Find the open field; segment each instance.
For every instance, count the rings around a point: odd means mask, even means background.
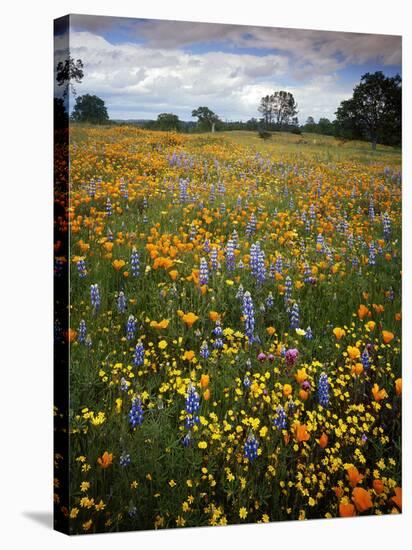
[[[70,342],[71,501],[69,513],[72,533],[207,525],[391,513],[401,511],[401,244],[401,205],[400,152],[387,146],[372,152],[368,143],[340,142],[327,136],[279,134],[264,142],[253,133],[239,132],[189,135],[144,131],[131,127],[90,127],[75,125],[71,128],[70,279]]]

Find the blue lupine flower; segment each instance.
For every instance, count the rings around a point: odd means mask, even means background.
[[[189,236],[189,240],[191,241],[195,240],[197,232],[197,229],[195,223],[192,223],[190,227]]]
[[[182,440],[182,443],[184,447],[188,447],[192,444],[193,438],[190,432],[191,431],[189,431]]]
[[[216,349],[222,349],[224,345],[223,339],[219,337],[215,339],[213,343],[213,348]]]
[[[198,413],[200,406],[200,398],[198,394],[194,385],[190,383],[188,388],[185,407],[187,415],[185,425],[187,429],[192,428],[195,424],[200,422],[199,418]]]
[[[96,191],[96,185],[94,179],[91,179],[89,185],[88,191],[89,197],[93,199],[95,197]]]
[[[124,452],[120,455],[119,460],[119,462],[122,467],[126,467],[130,465],[131,461],[131,459],[130,454]]]
[[[327,408],[329,404],[329,391],[330,385],[328,380],[328,376],[324,372],[320,374],[318,385],[318,397],[319,403],[322,407]]]
[[[244,290],[242,284],[240,284],[238,288],[238,290],[236,294],[236,299],[241,300],[243,300],[244,292]]]
[[[261,284],[265,281],[266,275],[265,258],[265,254],[263,250],[260,250],[258,254],[257,263],[257,281]]]
[[[131,264],[131,268],[132,276],[134,277],[138,277],[140,273],[140,261],[138,252],[137,252],[136,248],[133,248],[132,250],[130,262]]]
[[[112,207],[110,199],[110,197],[107,197],[106,206],[106,214],[107,216],[111,216],[112,214]]]
[[[211,252],[211,264],[212,270],[216,271],[217,270],[219,266],[218,259],[218,249],[215,247],[214,247]]]
[[[141,366],[144,364],[144,360],[145,352],[144,347],[141,341],[139,341],[136,345],[133,357],[133,365],[137,367]]]
[[[366,347],[365,347],[361,355],[361,361],[364,368],[366,370],[370,367],[371,363],[370,357]]]
[[[126,193],[126,184],[123,177],[121,177],[120,179],[119,190],[120,188],[120,193],[122,197],[125,197]]]
[[[208,265],[206,259],[202,257],[200,261],[199,280],[200,285],[207,285],[209,281]]]
[[[295,329],[299,328],[300,321],[299,316],[299,307],[297,303],[295,302],[292,307],[291,309],[290,316],[290,327],[291,329]]]
[[[312,276],[312,272],[310,266],[306,263],[305,262],[304,269],[304,282],[307,283],[312,283],[313,279]]]
[[[376,249],[374,243],[375,242],[371,242],[369,246],[369,259],[368,261],[369,265],[376,265]]]
[[[218,319],[215,324],[215,328],[213,330],[213,334],[216,336],[220,336],[224,333],[223,332],[220,321]]]
[[[260,247],[260,243],[258,242],[252,244],[250,250],[250,267],[252,275],[253,275],[256,279],[258,275],[259,259]]]
[[[251,461],[252,461],[257,458],[259,445],[257,440],[252,431],[248,436],[245,443],[244,448],[244,454],[245,458],[247,458]]]
[[[99,310],[101,302],[100,295],[99,287],[97,283],[96,284],[92,284],[90,288],[91,296],[91,304],[95,312],[95,313]]]
[[[266,307],[268,308],[272,308],[274,304],[274,300],[273,297],[272,292],[269,292],[269,293],[266,299]]]
[[[202,358],[207,359],[210,355],[210,353],[207,342],[208,341],[204,340],[201,345],[199,353]]]
[[[389,240],[391,232],[391,223],[390,218],[387,212],[386,211],[383,215],[383,232],[385,240]]]
[[[279,405],[276,410],[276,416],[273,422],[276,428],[280,430],[287,429],[287,419],[286,414],[284,408],[280,405]]]
[[[308,326],[305,333],[305,338],[308,340],[312,340],[313,338],[313,334],[312,330],[310,326]]]
[[[132,402],[132,406],[129,413],[129,421],[131,425],[132,428],[134,428],[138,425],[142,424],[144,418],[144,414],[140,397],[135,397]]]
[[[119,313],[123,313],[126,311],[127,307],[127,301],[125,295],[123,291],[120,291],[118,295],[117,302],[117,306]]]
[[[251,381],[250,379],[246,374],[243,380],[243,384],[245,388],[249,388],[251,385]]]
[[[79,343],[85,343],[86,339],[87,329],[85,321],[82,319],[79,324],[78,331],[78,337],[77,339]]]
[[[129,315],[126,325],[126,336],[127,340],[131,340],[134,339],[136,328],[137,322],[136,318],[132,315]]]
[[[239,240],[237,230],[236,232],[236,228],[232,233],[232,238],[233,244],[236,250],[237,247],[238,249],[238,244]]]
[[[127,381],[123,376],[120,381],[120,389],[122,392],[126,392],[127,391],[129,386]]]
[[[188,181],[182,178],[179,181],[179,201],[182,205],[189,201],[188,200],[188,194],[187,189],[188,185]]]
[[[288,303],[290,299],[291,301],[292,291],[292,281],[290,277],[288,275],[285,280],[285,288],[284,297],[285,303]]]
[[[275,269],[276,273],[281,274],[282,274],[283,266],[283,261],[281,256],[279,254],[276,258]]]
[[[369,216],[371,221],[374,221],[375,216],[374,205],[373,199],[371,197],[369,205]]]
[[[204,252],[208,254],[210,251],[210,242],[207,238],[204,243],[203,248]]]
[[[130,505],[128,510],[128,514],[130,518],[132,518],[136,517],[138,511],[136,506],[134,505]]]
[[[293,414],[294,411],[296,407],[295,402],[294,402],[292,397],[290,397],[287,403],[287,408],[288,414]]]
[[[246,235],[249,236],[253,234],[256,230],[256,226],[257,222],[256,217],[254,213],[252,213],[250,218],[247,224],[246,231]]]
[[[227,243],[226,252],[226,267],[228,271],[233,271],[235,267],[235,261],[234,246],[233,242],[230,238]]]
[[[250,292],[246,291],[243,297],[243,314],[245,326],[245,333],[250,343],[253,342],[254,336],[255,321],[254,312],[254,307]]]
[[[323,252],[324,250],[324,238],[322,234],[318,234],[316,241],[318,246],[317,247],[318,252]]]
[[[215,196],[216,198],[215,192],[215,188],[213,184],[212,184],[210,188],[210,192],[209,199],[211,203],[214,203],[215,201]]]
[[[78,274],[80,278],[85,278],[87,275],[86,264],[84,259],[80,259],[77,263]]]
[[[275,277],[275,273],[276,273],[275,269],[275,265],[272,263],[270,263],[269,270],[269,277],[272,279],[276,278]]]

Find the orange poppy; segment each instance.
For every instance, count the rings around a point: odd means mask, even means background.
[[[113,261],[112,264],[116,271],[119,271],[125,264],[125,262],[126,261],[117,259]]]
[[[186,325],[190,328],[191,326],[200,318],[191,312],[190,312],[186,314],[183,314],[181,318]]]
[[[373,504],[370,493],[366,490],[360,487],[354,487],[352,494],[352,499],[356,507],[357,511],[361,513],[366,511],[371,508]]]
[[[328,438],[327,434],[323,432],[320,438],[319,439],[319,444],[322,449],[326,448],[328,444]]]
[[[398,396],[402,394],[402,378],[399,378],[395,380],[395,387],[396,395],[398,395]]]
[[[354,487],[362,480],[364,476],[360,474],[357,468],[353,466],[352,466],[348,468],[347,473],[348,479],[351,486]]]
[[[382,333],[382,337],[385,344],[386,344],[390,343],[393,339],[394,338],[394,334],[393,333],[389,331],[383,330]]]
[[[347,352],[350,358],[350,359],[355,360],[359,358],[360,356],[360,350],[355,346],[348,346],[347,348]]]
[[[395,496],[392,497],[391,500],[399,509],[401,512],[402,510],[402,488],[400,487],[396,487],[395,490]]]
[[[346,334],[345,330],[339,327],[335,327],[333,330],[333,334],[334,334],[337,340],[339,340],[346,335]]]
[[[307,428],[306,424],[301,424],[297,422],[294,427],[295,435],[297,441],[300,442],[305,442],[309,440],[310,439],[310,435],[308,431],[307,432]]]
[[[384,490],[384,485],[381,479],[374,479],[373,482],[373,488],[377,494],[381,494]]]
[[[355,507],[353,504],[349,503],[340,503],[339,506],[339,513],[340,517],[352,517],[356,516],[356,512]]]
[[[106,451],[105,451],[102,456],[97,459],[97,463],[101,466],[102,469],[105,469],[112,465],[113,459],[113,454]]]
[[[178,271],[176,270],[171,270],[169,273],[170,278],[174,281],[176,280],[178,275]]]
[[[200,380],[200,384],[202,389],[206,389],[208,387],[210,380],[210,378],[208,374],[202,374]]]
[[[298,369],[295,375],[295,378],[298,383],[301,384],[307,379],[307,374],[305,369],[304,368],[302,369]]]
[[[362,303],[359,307],[358,311],[358,315],[361,320],[365,318],[366,316],[370,316],[370,312],[368,308],[363,304]]]
[[[381,390],[376,382],[373,386],[372,391],[373,396],[376,402],[377,401],[378,402],[382,400],[387,397],[387,394],[385,389],[383,387]]]
[[[209,313],[209,317],[211,321],[215,322],[220,318],[220,314],[218,312],[214,311],[210,311]]]

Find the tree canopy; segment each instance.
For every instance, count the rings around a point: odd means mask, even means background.
[[[170,113],[162,113],[158,115],[156,123],[156,127],[160,130],[168,131],[172,130],[177,131],[180,129],[180,122],[178,116],[174,114]]]
[[[273,94],[262,97],[258,109],[258,111],[262,114],[263,122],[267,125],[275,124],[279,128],[289,125],[297,125],[298,121],[297,116],[298,112],[297,108],[298,106],[291,92],[284,91],[275,91]]]
[[[205,106],[196,108],[192,113],[192,117],[197,117],[199,123],[205,125],[210,126],[212,132],[214,132],[216,124],[219,120],[218,115]]]
[[[58,62],[56,69],[56,80],[59,87],[64,86],[63,93],[63,97],[65,98],[71,89],[73,95],[76,95],[76,91],[74,83],[80,83],[84,75],[83,68],[83,63],[81,59],[74,60],[70,55],[66,60]]]
[[[354,89],[352,98],[342,102],[336,113],[338,127],[344,137],[352,138],[369,139],[374,150],[378,142],[391,145],[399,145],[401,141],[401,123],[402,107],[401,103],[402,91],[400,74],[393,77],[386,77],[380,70],[372,74],[368,72],[362,76],[360,82]]]
[[[72,116],[72,120],[79,122],[85,122],[95,124],[104,124],[108,122],[109,118],[104,101],[96,95],[85,94],[85,95],[77,97]]]

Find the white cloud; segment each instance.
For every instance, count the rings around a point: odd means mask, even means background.
[[[361,63],[379,46],[374,35],[349,35],[341,33],[320,33],[316,31],[299,31],[301,40],[297,39],[296,31],[232,26],[175,23],[151,21],[139,26],[139,33],[152,39],[143,45],[135,42],[112,44],[103,37],[88,31],[70,32],[70,48],[72,57],[83,59],[85,76],[82,83],[76,86],[78,94],[91,93],[104,98],[111,118],[155,118],[159,112],[176,112],[183,120],[190,120],[192,109],[205,104],[224,118],[243,119],[258,116],[257,107],[261,96],[280,88],[293,92],[300,108],[299,118],[302,123],[308,115],[332,117],[341,100],[351,96],[352,86],[340,84],[336,71],[346,64],[348,59]],[[191,53],[178,47],[187,42],[213,40],[223,33],[233,44],[251,47],[274,47],[280,53],[263,55],[209,51],[202,53]],[[345,47],[346,60],[336,58],[336,52]],[[203,32],[206,27],[208,31],[207,38]],[[373,37],[365,43],[365,36]],[[392,47],[391,56],[396,55]]]

